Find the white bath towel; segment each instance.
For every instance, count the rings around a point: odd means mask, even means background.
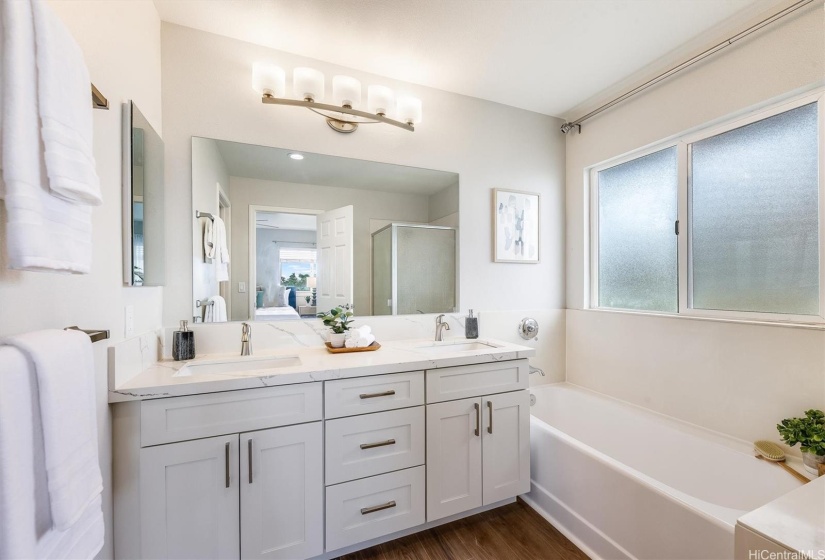
[[[0,559],[24,559],[93,558],[102,547],[104,540],[104,526],[100,494],[93,500],[74,524],[64,531],[56,530],[53,526],[44,451],[44,442],[37,382],[32,362],[19,349],[9,346],[0,346]]]
[[[214,257],[216,269],[216,280],[220,282],[229,280],[229,272],[228,265],[230,261],[227,241],[225,224],[221,218],[215,216],[213,227],[213,241],[215,249],[215,253]]]
[[[209,298],[210,305],[207,306],[206,316],[203,322],[227,322],[227,316],[226,303],[224,298],[218,295]]]
[[[89,73],[85,64],[82,51],[66,28],[43,0],[25,0],[32,2],[34,25],[38,96],[44,154],[51,192],[56,196],[88,205],[101,205],[102,197],[93,154],[93,123]]]
[[[53,529],[65,532],[81,519],[86,511],[102,493],[102,481],[98,459],[98,450],[94,368],[91,343],[87,335],[78,331],[44,330],[3,339],[0,344],[14,347],[23,353],[34,369],[42,429],[45,467],[48,483],[48,501]]]
[[[45,166],[40,134],[33,17],[31,0],[9,2],[0,2],[0,17],[2,21],[2,127],[2,168],[3,180],[0,184],[0,197],[4,198],[7,216],[6,239],[9,267],[15,269],[72,273],[89,273],[91,268],[92,246],[91,207],[70,202],[52,195]]]

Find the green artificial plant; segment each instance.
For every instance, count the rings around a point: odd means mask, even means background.
[[[324,313],[320,313],[316,316],[322,319],[324,325],[330,328],[333,333],[340,334],[344,333],[350,328],[349,324],[354,321],[354,312],[347,306],[338,306]]]
[[[801,444],[801,452],[818,455],[825,455],[825,413],[820,410],[811,409],[806,411],[804,418],[789,418],[781,421],[777,428],[783,441],[790,446]]]

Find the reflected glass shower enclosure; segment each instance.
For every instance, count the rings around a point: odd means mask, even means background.
[[[442,313],[456,311],[456,268],[457,232],[455,228],[425,225],[394,223],[372,233],[372,315],[399,315],[423,313]]]

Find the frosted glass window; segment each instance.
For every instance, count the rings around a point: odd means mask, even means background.
[[[691,148],[691,229],[693,308],[813,315],[819,312],[818,162],[817,105],[812,103],[694,143]]]
[[[671,147],[598,172],[598,294],[600,307],[671,312],[678,312],[678,290],[677,237],[674,229],[677,216],[677,150]]]

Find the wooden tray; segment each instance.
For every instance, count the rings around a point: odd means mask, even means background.
[[[381,345],[376,341],[371,344],[370,346],[364,347],[348,348],[344,347],[336,348],[332,347],[330,342],[325,343],[327,350],[331,353],[341,353],[362,352],[375,351],[381,348]]]

